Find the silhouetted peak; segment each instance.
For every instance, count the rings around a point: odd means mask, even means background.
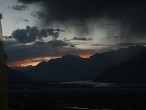
[[[139,53],[145,53],[146,51],[146,47],[145,46],[137,45],[132,45],[134,46],[125,47],[127,48],[122,48],[115,50],[105,52],[101,53],[97,53],[90,57],[91,58],[96,58],[100,56],[103,56],[101,57],[106,56],[107,58],[107,55],[118,54],[127,54],[125,55],[132,54],[139,54],[137,53],[141,54]]]
[[[131,46],[127,48],[120,48],[123,49],[141,49],[142,51],[142,49],[145,50],[146,50],[146,47],[141,45],[135,45]],[[120,49],[119,48],[119,50],[120,50]]]
[[[78,55],[75,55],[69,54],[62,57],[64,59],[77,58],[82,58]]]
[[[124,52],[127,53],[132,54],[136,53],[141,54],[146,53],[146,47],[145,46],[137,45],[133,45],[135,46],[131,46],[127,48],[122,48],[117,51],[119,52],[120,51],[124,53]]]
[[[38,66],[46,64],[46,61],[43,61],[41,62],[36,66]]]

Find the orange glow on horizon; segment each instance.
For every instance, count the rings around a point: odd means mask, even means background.
[[[87,53],[81,54],[79,56],[83,58],[88,58],[96,53],[97,53],[98,50],[94,50]]]
[[[34,66],[35,66],[39,64],[39,63],[43,61],[47,61],[51,59],[60,58],[58,57],[45,57],[43,58],[35,58],[29,59],[18,61],[8,63],[8,66],[11,67],[20,67],[31,66],[29,65]],[[83,58],[88,58],[97,52],[95,51],[93,51],[91,52],[78,55]]]
[[[11,67],[20,67],[31,66],[29,65],[34,66],[35,66],[41,62],[43,61],[47,61],[53,58],[58,58],[56,57],[46,57],[42,58],[35,58],[29,59],[18,61],[8,63],[8,66]]]
[[[83,58],[88,58],[94,54],[89,55],[91,54],[83,54],[79,56]]]

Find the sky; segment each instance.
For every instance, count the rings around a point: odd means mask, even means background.
[[[129,46],[134,45],[145,45],[146,25],[146,9],[144,3],[136,2],[125,1],[107,0],[109,1],[103,0],[102,1],[96,0],[69,0],[9,0],[0,1],[0,11],[3,15],[2,23],[4,40],[4,45],[6,53],[8,57],[8,65],[12,67],[17,66],[21,66],[36,65],[42,61],[46,61],[53,58],[57,58],[67,54],[76,54],[81,56],[85,58],[89,57],[93,54]]]

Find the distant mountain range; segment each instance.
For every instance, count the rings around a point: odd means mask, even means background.
[[[25,73],[27,70],[33,68],[33,66],[31,65],[27,66],[21,67],[18,66],[12,67],[14,71],[15,70],[20,71]]]
[[[97,77],[95,79],[96,82],[100,82],[115,83],[146,83],[146,51],[142,54],[140,54],[135,57],[132,59],[124,63],[120,64],[116,66],[111,69],[110,69]]]
[[[146,48],[143,46],[132,46],[130,47],[121,49],[102,53],[98,53],[94,55],[89,58],[81,58],[80,56],[74,55],[66,55],[61,58],[54,59],[50,60],[47,62],[42,62],[36,66],[31,68],[26,71],[25,71],[27,75],[33,79],[49,81],[74,81],[87,80],[91,80],[96,79],[95,81],[107,82],[111,82],[113,77],[113,79],[121,78],[121,81],[128,80],[133,73],[133,77],[137,78],[136,77],[138,74],[143,75],[145,74],[139,73],[139,71],[135,69],[139,64],[139,69],[142,68],[141,70],[145,70],[144,69],[144,65],[146,61],[144,60],[143,59],[146,52]],[[133,61],[135,65],[131,66],[132,62],[130,61]],[[131,68],[131,71],[128,71],[127,67],[128,68]],[[128,77],[126,73],[127,71],[127,73],[130,72]],[[122,77],[118,76],[122,74],[123,74]],[[133,67],[135,71],[132,71]],[[126,78],[127,76],[127,79],[123,79]],[[125,67],[122,66],[125,65]],[[117,82],[116,79],[115,82]]]

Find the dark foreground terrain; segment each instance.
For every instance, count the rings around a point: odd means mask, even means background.
[[[50,84],[45,84],[35,85],[37,84],[31,85],[20,85],[14,86],[9,89],[9,109],[12,110],[136,110],[145,110],[146,108],[146,88],[144,87],[137,87],[131,86],[127,87],[119,86],[104,84],[98,85],[100,84],[80,83],[48,83]]]

